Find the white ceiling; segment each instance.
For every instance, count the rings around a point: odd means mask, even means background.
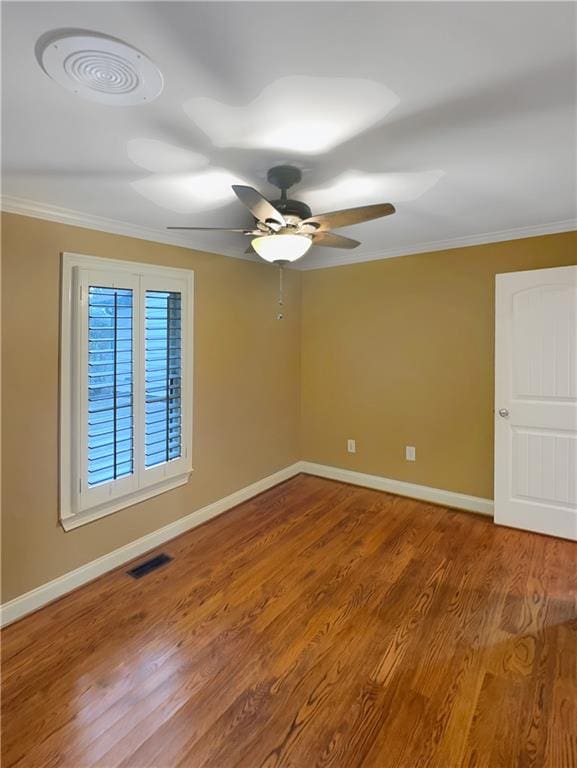
[[[499,239],[517,233],[568,228],[576,216],[576,4],[560,2],[338,3],[4,2],[3,7],[3,194],[8,208],[52,211],[52,216],[111,224],[116,221],[169,242],[166,225],[245,227],[251,219],[228,187],[237,179],[253,185],[271,199],[276,191],[264,180],[269,166],[290,161],[303,169],[303,182],[291,195],[308,202],[316,213],[372,202],[395,202],[398,211],[394,216],[339,231],[363,242],[355,252],[314,247],[301,262],[306,268],[424,249],[423,244]],[[78,98],[48,78],[35,62],[34,45],[42,34],[58,28],[77,28],[111,34],[144,51],[160,67],[165,79],[164,91],[154,103],[129,107],[107,106]],[[192,233],[179,240],[198,248],[242,257],[248,242],[241,235]]]

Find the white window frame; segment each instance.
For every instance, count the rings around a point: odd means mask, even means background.
[[[192,469],[193,347],[194,272],[189,270],[69,253],[62,253],[61,309],[60,424],[60,522],[65,530],[70,530],[187,483]],[[89,488],[87,480],[87,346],[88,286],[97,284],[133,290],[133,362],[134,370],[133,383],[134,473],[130,475]],[[182,383],[181,426],[182,452],[180,457],[145,469],[144,442],[145,417],[144,406],[144,299],[146,290],[177,291],[181,292]]]

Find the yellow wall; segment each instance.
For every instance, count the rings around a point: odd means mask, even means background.
[[[302,459],[487,498],[493,497],[494,277],[495,273],[577,264],[577,232],[376,261],[303,273],[301,387]],[[416,445],[417,460],[414,464],[404,460],[405,445]],[[346,438],[357,440],[357,454],[346,453]]]
[[[577,232],[304,272],[286,272],[285,321],[276,321],[277,274],[274,267],[7,214],[2,217],[2,465],[3,602],[117,548],[302,458],[322,463],[484,497],[492,497],[493,288],[495,273],[576,263]],[[195,269],[194,474],[187,485],[65,534],[58,522],[58,424],[59,264],[62,250]],[[404,462],[404,445],[416,445],[417,463]],[[346,438],[357,439],[357,455],[346,454]]]
[[[285,321],[276,321],[277,271],[266,265],[7,214],[2,217],[3,360],[2,381],[3,441],[2,533],[3,537],[3,602],[125,544],[298,460],[299,454],[300,277],[294,270],[286,275]],[[61,251],[66,251],[195,269],[195,351],[193,475],[187,485],[65,534],[58,522],[58,428],[59,268]]]

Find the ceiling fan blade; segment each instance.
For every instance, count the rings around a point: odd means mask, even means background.
[[[233,190],[239,199],[253,214],[258,221],[266,223],[270,221],[276,222],[282,226],[286,226],[286,223],[281,213],[263,196],[255,189],[249,186],[239,185],[232,185]]]
[[[317,235],[313,236],[313,245],[318,246],[348,249],[353,249],[357,247],[361,244],[359,241],[329,232],[319,232]]]
[[[395,209],[393,205],[389,203],[384,203],[341,210],[313,216],[301,222],[301,226],[309,224],[314,225],[318,225],[318,229],[322,231],[335,228],[344,227],[378,218],[383,217],[395,213]]]
[[[245,234],[252,234],[252,230],[233,228],[207,227],[198,227],[176,226],[168,226],[167,229],[172,230],[179,230],[202,231],[210,231],[229,232],[233,232]]]

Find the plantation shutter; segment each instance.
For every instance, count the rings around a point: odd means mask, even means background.
[[[179,458],[182,451],[182,312],[180,292],[170,291],[147,290],[145,294],[145,468],[149,468]]]
[[[102,287],[90,285],[88,292],[88,380],[87,479],[89,487],[129,475],[134,472],[133,389],[133,291],[129,289]]]
[[[69,254],[63,256],[61,362],[60,518],[66,530],[185,484],[191,472],[192,404],[193,274],[188,270]]]

